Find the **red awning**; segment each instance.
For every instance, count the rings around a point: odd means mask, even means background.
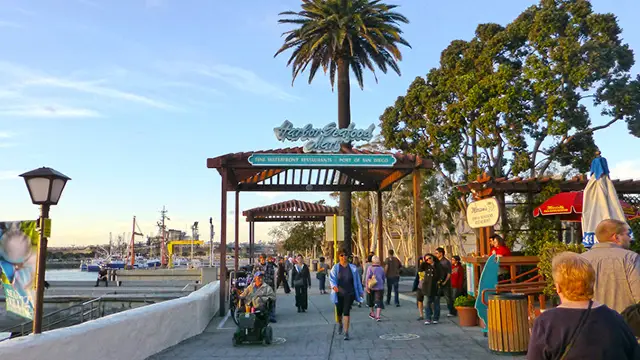
[[[560,216],[561,220],[566,221],[581,221],[581,217],[583,202],[583,191],[572,191],[559,193],[546,200],[543,204],[536,208],[533,212],[534,217],[541,216]],[[638,211],[631,205],[621,200],[620,203],[625,214],[628,220],[639,216]]]

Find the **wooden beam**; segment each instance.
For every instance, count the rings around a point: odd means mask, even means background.
[[[386,190],[387,187],[391,187],[394,183],[398,181],[410,173],[404,170],[396,170],[383,179],[379,186],[379,190]]]
[[[417,265],[417,260],[422,254],[423,233],[422,230],[422,217],[421,194],[421,178],[419,170],[416,169],[413,173],[413,183],[414,217],[415,239],[414,257],[414,261],[416,261],[416,267]]]
[[[332,192],[349,191],[354,192],[375,191],[379,191],[378,187],[374,184],[351,185],[349,184],[325,185],[302,184],[280,185],[258,184],[242,183],[237,186],[235,190],[247,192],[261,191],[282,192],[302,192],[306,191],[321,192]]]
[[[227,271],[226,264],[226,249],[227,215],[227,175],[226,177],[227,168],[222,168],[221,197],[221,219],[220,242],[220,264],[219,269],[220,289],[227,289],[226,284]],[[219,308],[219,313],[222,318],[226,315],[225,310],[227,291],[220,291]]]
[[[385,258],[384,254],[383,233],[383,218],[382,195],[382,191],[377,191],[377,224],[378,246],[378,255],[380,259],[381,263],[383,263]]]
[[[239,191],[236,191],[235,194],[235,237],[234,260],[234,271],[238,272],[239,264],[239,218],[240,214],[239,205]]]

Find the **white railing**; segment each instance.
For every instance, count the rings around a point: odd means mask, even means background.
[[[219,297],[220,286],[218,281],[208,284],[187,296],[114,314],[78,325],[0,342],[0,359],[36,359],[59,360],[86,359],[115,359],[142,360],[195,335],[201,334],[219,309]]]

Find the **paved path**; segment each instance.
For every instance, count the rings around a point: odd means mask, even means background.
[[[512,357],[501,355],[493,355],[487,349],[487,339],[482,337],[479,328],[460,328],[454,320],[446,318],[446,305],[442,309],[441,324],[427,326],[416,320],[417,314],[415,303],[410,297],[405,295],[401,301],[401,307],[387,307],[383,312],[383,321],[378,323],[368,318],[368,309],[355,307],[352,311],[351,340],[345,341],[337,334],[334,318],[334,308],[329,299],[329,295],[321,295],[314,287],[309,296],[309,310],[305,313],[298,313],[294,305],[294,294],[285,295],[280,288],[278,294],[277,315],[278,323],[272,325],[274,329],[274,338],[284,338],[284,343],[274,344],[268,346],[256,345],[243,345],[234,348],[231,341],[235,326],[232,319],[222,323],[222,318],[216,316],[207,329],[201,334],[151,357],[147,360],[174,359],[249,359],[256,358],[285,360],[320,359],[404,359],[414,358],[429,359],[503,359]],[[382,340],[381,335],[413,334],[420,337],[412,340]]]

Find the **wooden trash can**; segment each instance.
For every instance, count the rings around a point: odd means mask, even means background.
[[[528,347],[530,335],[528,316],[528,307],[527,296],[523,294],[517,294],[505,293],[503,294],[493,294],[488,296],[488,342],[489,348],[493,353],[508,354],[526,354]]]

